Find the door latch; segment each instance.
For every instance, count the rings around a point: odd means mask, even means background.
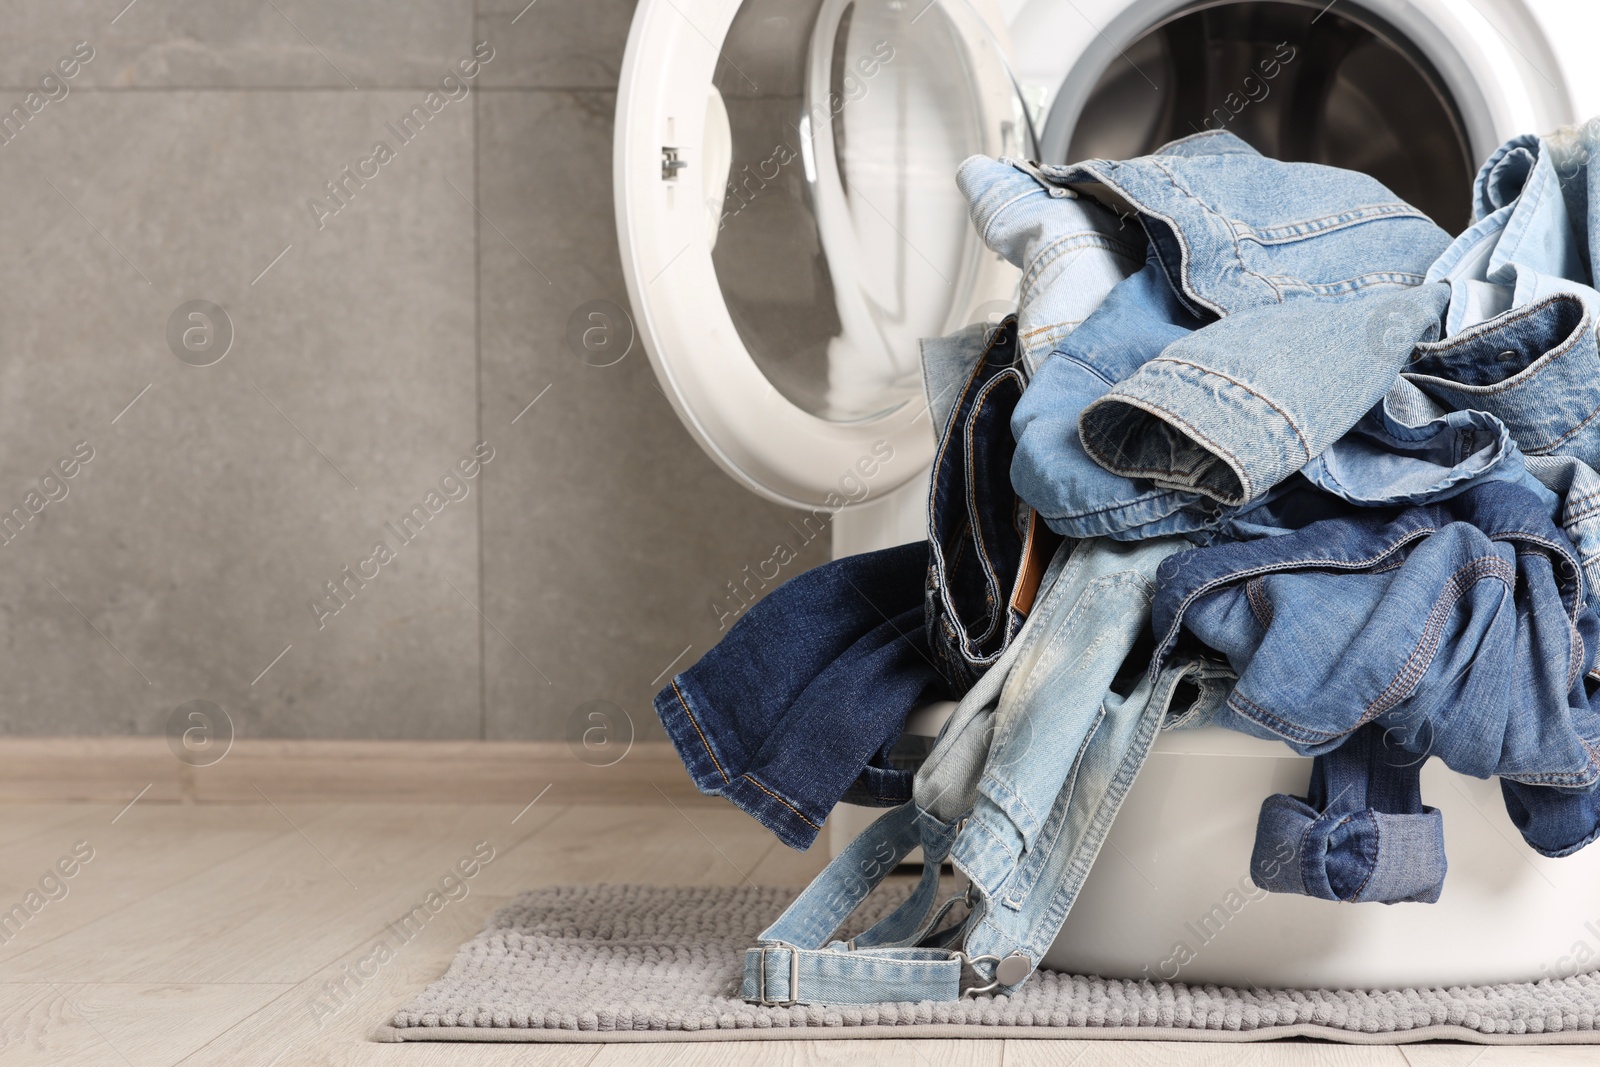
[[[676,181],[678,171],[688,166],[687,162],[679,157],[679,148],[662,146],[662,179],[666,181]]]

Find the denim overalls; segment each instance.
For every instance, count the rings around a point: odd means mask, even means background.
[[[1224,665],[1175,656],[1152,676],[1136,651],[1146,630],[1156,568],[1188,543],[1171,537],[1128,544],[1099,539],[1061,546],[1044,577],[1040,599],[1009,649],[963,698],[916,779],[914,802],[885,815],[830,864],[746,954],[741,996],[762,1003],[852,1003],[956,999],[964,991],[1010,991],[1025,982],[1060,929],[1163,720],[1184,683],[1193,701],[1174,721],[1203,721],[1221,705],[1230,676]],[[848,943],[832,939],[837,928],[906,853],[920,845],[926,858],[923,877],[912,897],[883,922]],[[939,864],[946,857],[970,879],[967,916],[944,926],[956,901],[937,898]]]

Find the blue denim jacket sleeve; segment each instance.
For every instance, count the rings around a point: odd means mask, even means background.
[[[1511,480],[1534,492],[1556,515],[1557,497],[1527,471],[1521,450],[1502,421],[1489,413],[1471,410],[1445,411],[1403,377],[1351,431],[1300,472],[1319,488],[1355,505],[1423,504],[1457,495],[1481,479]]]
[[[1029,167],[1046,185],[1073,190],[1139,222],[1148,237],[1147,267],[1115,288],[1098,311],[1048,356],[1013,419],[1019,445],[1012,475],[1018,491],[1057,531],[1070,536],[1147,537],[1209,529],[1296,470],[1350,428],[1392,385],[1412,341],[1434,334],[1447,289],[1409,294],[1450,238],[1423,215],[1365,174],[1264,158],[1232,134],[1214,132],[1183,139],[1138,159]],[[1089,327],[1118,326],[1123,343],[1094,344],[1106,330]],[[1112,322],[1120,310],[1130,322]]]
[[[1243,505],[1309,463],[1352,428],[1391,389],[1417,342],[1436,338],[1449,295],[1447,286],[1433,285],[1375,293],[1347,302],[1300,301],[1244,310],[1176,340],[1157,357],[1083,410],[1079,427],[1083,446],[1104,469],[1129,477],[1146,477],[1159,487],[1198,492],[1225,505]]]
[[[1085,450],[1077,430],[1081,411],[1169,344],[1203,324],[1178,303],[1153,253],[1145,267],[1118,285],[1088,319],[1049,355],[1014,410],[1010,426],[1017,443],[1010,477],[1018,495],[1038,511],[1052,529],[1069,537],[1143,537],[1193,531],[1209,523],[1213,517],[1198,506],[1199,494],[1158,487],[1114,473],[1097,465]]]

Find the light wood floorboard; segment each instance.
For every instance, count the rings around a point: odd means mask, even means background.
[[[666,795],[646,804],[564,804],[553,790],[536,804],[336,803],[175,804],[162,803],[0,804],[0,907],[21,899],[79,841],[91,842],[95,856],[0,949],[0,1065],[182,1067],[646,1067],[876,1065],[914,1067],[1221,1067],[1234,1064],[1295,1067],[1511,1067],[1600,1063],[1600,1050],[1588,1048],[1490,1048],[1450,1045],[1360,1048],[1305,1041],[1256,1045],[1201,1045],[1173,1042],[996,1041],[815,1041],[706,1044],[496,1045],[371,1042],[367,1037],[387,1014],[442,973],[459,945],[479,930],[489,914],[523,888],[604,881],[708,885],[805,884],[825,860],[820,850],[794,854],[733,808],[686,804]],[[495,858],[370,976],[355,972],[391,923],[406,917],[458,859],[472,855],[484,841]]]

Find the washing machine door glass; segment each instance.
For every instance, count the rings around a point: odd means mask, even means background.
[[[1374,11],[1353,0],[1335,6],[1324,0],[1201,0],[1180,6],[1127,45],[1105,69],[1081,109],[1054,108],[1042,136],[1045,158],[1064,162],[1086,158],[1124,158],[1148,153],[1168,141],[1204,130],[1227,129],[1271,157],[1364,170],[1454,234],[1470,223],[1470,187],[1477,167],[1460,110],[1436,67],[1406,35]]]
[[[619,91],[615,178],[619,233],[633,307],[664,390],[707,451],[747,485],[773,499],[804,506],[837,503],[842,477],[853,484],[869,466],[876,494],[919,474],[934,444],[922,390],[917,341],[999,313],[1014,296],[1016,274],[978,241],[953,178],[968,154],[1031,155],[1035,146],[1028,117],[1009,71],[1004,23],[997,10],[963,0],[701,0],[641,0]]]

